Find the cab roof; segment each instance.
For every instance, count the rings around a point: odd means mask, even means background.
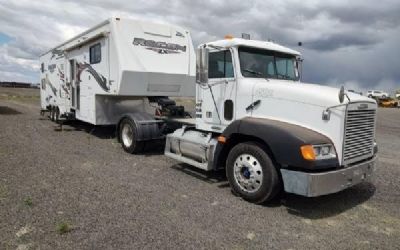
[[[300,55],[300,52],[291,49],[275,43],[274,42],[264,41],[254,40],[250,40],[239,38],[230,38],[232,39],[227,39],[206,43],[206,45],[208,45],[227,48],[232,47],[244,46],[263,49],[275,51],[278,51],[284,53],[295,55]]]

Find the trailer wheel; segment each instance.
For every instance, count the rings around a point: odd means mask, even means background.
[[[228,156],[226,166],[226,171],[227,177],[233,192],[248,201],[259,204],[272,199],[278,194],[281,189],[281,183],[276,169],[272,161],[266,152],[260,144],[251,142],[241,143],[232,148]]]
[[[55,106],[51,106],[50,111],[50,117],[51,121],[55,121]]]
[[[127,118],[126,118],[120,123],[119,130],[119,136],[123,149],[127,152],[132,154],[133,153],[139,153],[143,151],[144,146],[144,142],[140,141],[137,141],[137,128],[135,124],[131,119]]]
[[[54,118],[55,116],[54,120],[58,123],[60,118],[60,112],[59,107],[55,107],[55,111]]]

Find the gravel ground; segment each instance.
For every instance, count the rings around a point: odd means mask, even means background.
[[[267,205],[252,205],[232,195],[223,173],[204,173],[164,157],[161,149],[146,155],[130,155],[124,152],[115,139],[113,129],[109,127],[96,127],[77,122],[65,126],[61,132],[53,122],[39,116],[38,90],[0,88],[0,249],[134,249],[138,248],[187,249],[212,249],[216,248],[241,249],[400,249],[400,109],[379,109],[377,139],[380,147],[379,164],[374,184],[364,183],[339,193],[317,198],[306,198],[294,195],[285,194],[280,201]]]

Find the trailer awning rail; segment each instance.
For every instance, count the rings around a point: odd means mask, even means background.
[[[67,52],[79,47],[81,47],[85,45],[101,38],[106,37],[108,32],[102,32],[100,33],[95,35],[91,37],[85,39],[85,37],[81,38],[84,39],[81,41],[77,40],[79,41],[75,44],[69,47],[65,48],[66,53]]]

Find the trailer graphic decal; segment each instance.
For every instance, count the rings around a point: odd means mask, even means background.
[[[47,74],[45,80],[46,85],[49,85],[54,95],[56,95],[57,90],[54,86],[50,81],[47,76]]]
[[[58,74],[60,78],[60,80],[64,82],[64,74],[58,66],[57,68],[58,70]]]
[[[61,84],[62,89],[68,94],[69,94],[69,91],[67,87],[63,84],[62,86]]]
[[[77,63],[78,70],[77,73],[77,78],[78,82],[81,82],[81,74],[85,69],[89,73],[94,77],[96,81],[99,85],[104,91],[109,92],[110,90],[110,89],[107,85],[107,81],[105,77],[97,72],[90,64],[86,63]]]
[[[51,51],[52,55],[50,59],[51,61],[54,57],[58,57],[55,59],[58,59],[62,57],[64,57],[64,51],[62,50],[56,49],[54,49]]]
[[[134,38],[133,43],[133,45],[138,46],[144,46],[147,48],[146,49],[154,51],[160,54],[173,54],[177,53],[186,52],[186,46],[179,45],[179,44],[163,42],[159,42],[152,40],[148,40],[141,38]]]

